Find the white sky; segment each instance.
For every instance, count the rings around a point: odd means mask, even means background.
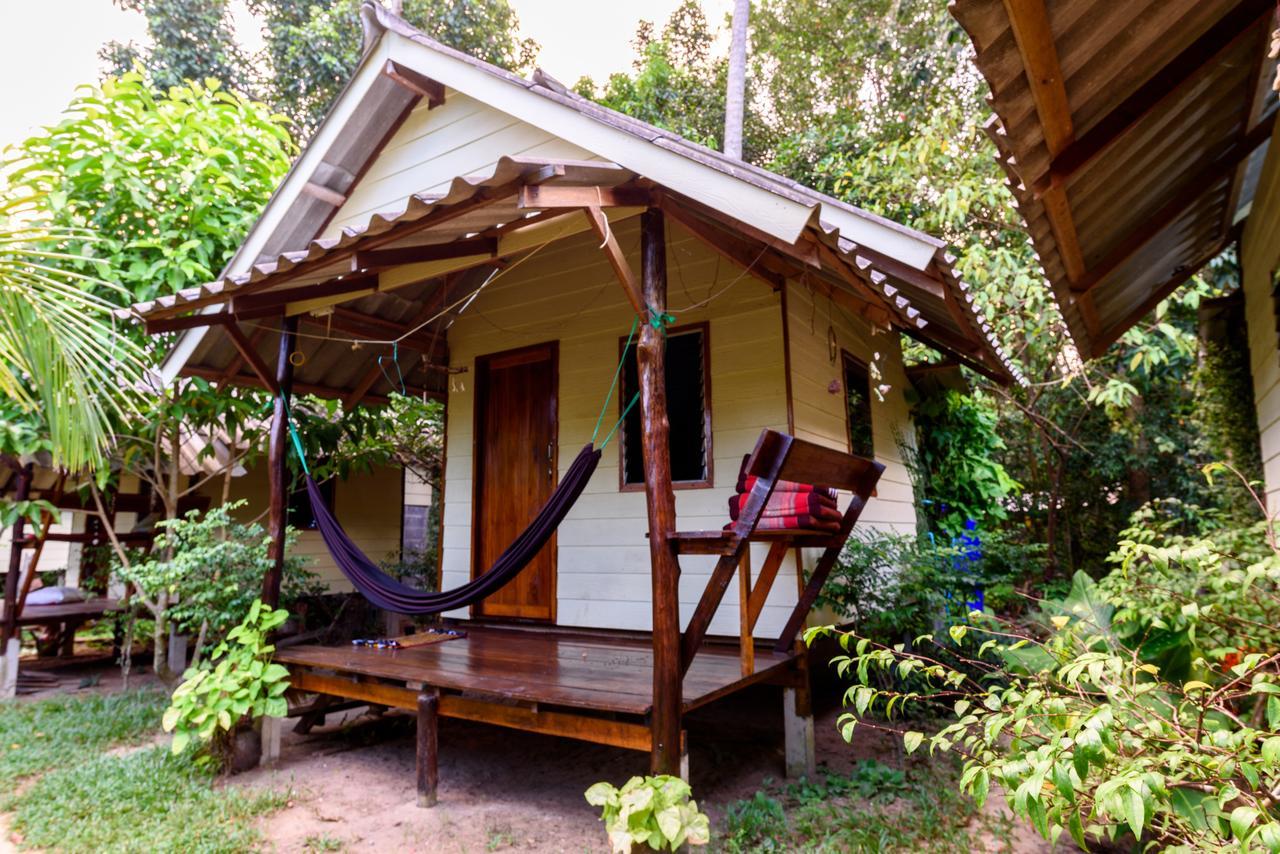
[[[106,41],[145,40],[145,20],[141,14],[121,11],[109,0],[0,0],[0,80],[6,81],[0,87],[0,148],[25,137],[32,129],[55,122],[79,84],[96,81],[101,70],[97,52]],[[521,22],[523,34],[534,38],[543,47],[538,63],[549,73],[571,86],[583,74],[602,82],[611,72],[629,70],[634,56],[630,43],[641,18],[662,25],[680,0],[643,0],[637,4],[602,0],[510,0]],[[261,47],[261,37],[240,0],[233,0],[238,38],[250,51]],[[720,27],[732,5],[731,0],[700,0],[713,27]]]

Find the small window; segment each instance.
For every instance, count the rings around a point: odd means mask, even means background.
[[[869,458],[874,457],[874,450],[870,395],[871,391],[870,377],[867,367],[846,352],[843,356],[843,384],[845,393],[847,426],[850,452],[855,455]]]
[[[305,484],[290,492],[287,513],[287,524],[298,530],[316,530],[317,524]],[[319,488],[327,506],[332,509],[334,505],[335,486],[336,480],[331,478],[318,483]]]
[[[670,456],[673,483],[687,485],[708,485],[710,480],[711,432],[708,380],[708,340],[706,324],[668,330],[665,363],[667,406],[670,428]],[[621,431],[622,486],[644,485],[640,408],[638,403],[628,411]],[[620,404],[625,406],[639,388],[636,348],[634,342],[624,355],[624,368]]]

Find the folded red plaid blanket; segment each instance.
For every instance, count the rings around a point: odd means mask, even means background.
[[[782,480],[775,482],[774,493],[811,493],[824,494],[833,499],[836,495],[835,490],[828,487],[804,483]],[[751,491],[757,479],[756,477],[746,475],[746,467],[751,456],[747,455],[743,459],[735,490],[739,493],[747,493]]]
[[[803,530],[823,532],[839,532],[841,524],[841,518],[838,514],[834,519],[806,514],[788,515],[767,517],[762,516],[757,525],[755,530]],[[726,530],[732,527],[731,523],[725,526]]]
[[[811,515],[826,518],[840,518],[835,499],[823,493],[807,492],[775,492],[770,496],[763,513],[763,517],[771,517],[797,515]],[[737,520],[749,496],[744,494],[735,494],[729,497],[729,512],[731,520]]]

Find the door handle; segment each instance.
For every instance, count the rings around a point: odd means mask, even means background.
[[[548,442],[546,451],[547,469],[547,474],[549,482],[554,480],[553,461],[553,442]]]

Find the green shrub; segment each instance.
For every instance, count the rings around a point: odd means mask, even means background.
[[[172,753],[181,755],[193,742],[209,747],[208,757],[218,764],[225,762],[234,731],[244,723],[264,716],[284,717],[288,710],[284,694],[289,686],[287,668],[270,661],[275,648],[266,642],[270,632],[288,619],[288,612],[282,609],[272,609],[255,600],[243,622],[228,633],[227,640],[218,645],[209,659],[186,671],[183,682],[174,692],[170,706],[163,716],[163,730],[173,732]]]
[[[1252,848],[1280,851],[1280,811],[1273,793],[1280,789],[1280,595],[1280,551],[1270,522],[1202,537],[1170,536],[1139,524],[1116,552],[1117,569],[1099,585],[1078,572],[1068,598],[1045,604],[1039,619],[1025,626],[974,612],[970,624],[953,625],[943,639],[921,636],[910,649],[851,634],[839,635],[848,654],[835,659],[840,671],[854,680],[841,721],[844,735],[920,701],[950,704],[955,720],[932,735],[909,731],[902,736],[907,750],[957,751],[965,758],[960,787],[981,802],[998,785],[1012,810],[1052,840],[1066,830],[1080,846],[1130,835],[1144,842],[1191,849]],[[910,690],[884,686],[891,672],[895,685],[910,679]],[[1233,555],[1223,544],[1245,544]]]
[[[698,811],[696,802],[690,799],[691,789],[683,779],[668,775],[632,777],[619,789],[604,781],[594,784],[584,793],[588,803],[602,808],[601,818],[606,827],[612,850],[621,854],[628,854],[636,844],[644,844],[655,850],[675,850],[686,844],[705,845],[710,839],[708,816]]]

